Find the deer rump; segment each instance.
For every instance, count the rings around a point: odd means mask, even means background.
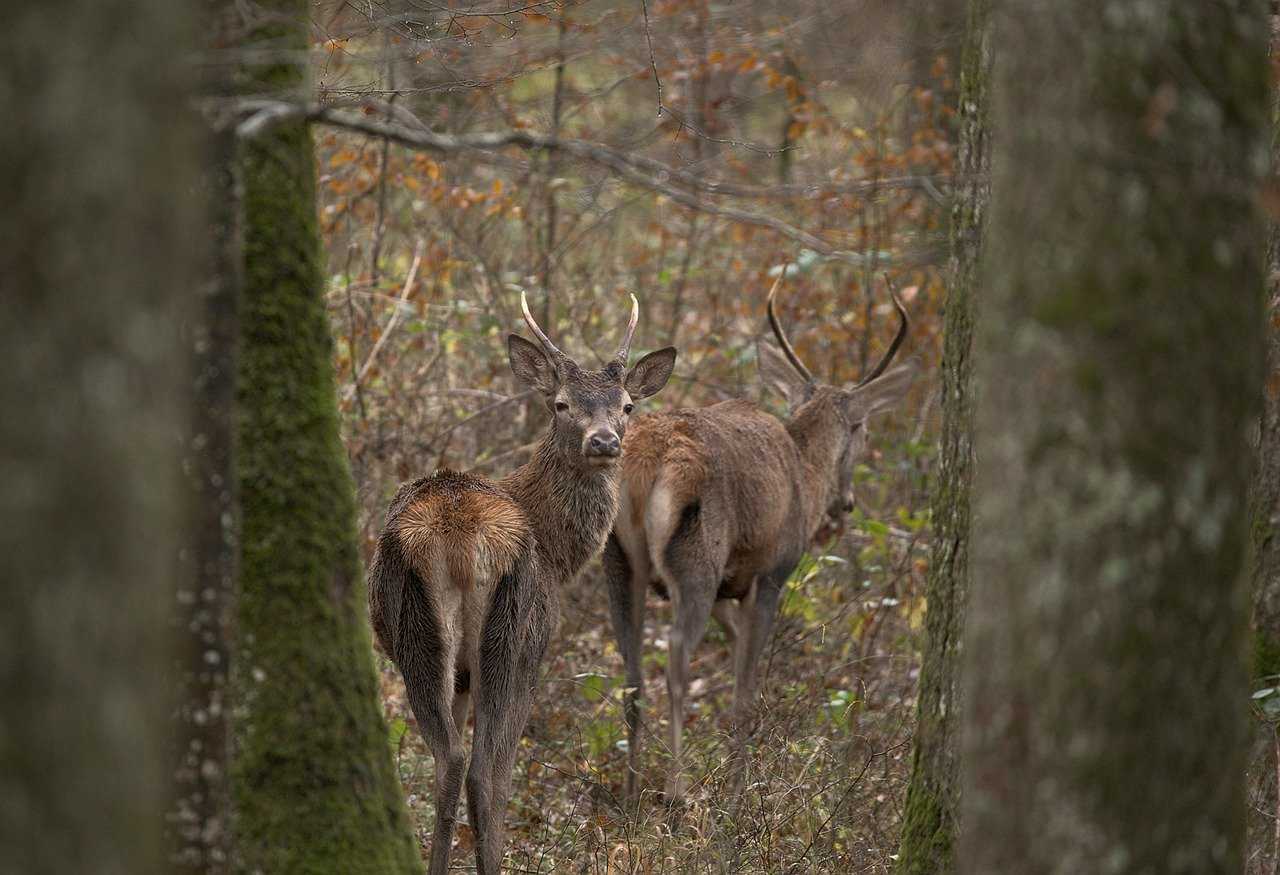
[[[443,723],[455,697],[471,692],[473,678],[505,686],[508,674],[520,675],[519,667],[535,671],[549,636],[545,630],[554,622],[554,596],[538,586],[532,535],[520,506],[494,483],[483,478],[448,470],[403,485],[390,506],[369,574],[370,619],[381,646],[406,676],[427,681],[418,691],[410,690],[411,705],[420,722]],[[448,734],[444,725],[420,727],[427,737]],[[494,671],[508,659],[520,663],[516,671]],[[461,733],[466,714],[459,714],[455,730]]]
[[[689,563],[721,575],[717,600],[744,598],[757,574],[771,570],[781,556],[794,563],[807,547],[803,519],[809,516],[800,489],[803,465],[782,422],[745,400],[731,400],[705,408],[679,410],[646,416],[633,423],[624,441],[621,508],[614,530],[632,568],[648,566],[650,585],[665,598],[671,586],[679,586]]]

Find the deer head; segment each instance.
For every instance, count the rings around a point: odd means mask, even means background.
[[[833,386],[818,381],[799,358],[784,332],[775,310],[775,294],[785,273],[784,269],[771,289],[767,301],[768,321],[781,349],[762,343],[759,347],[761,373],[766,383],[781,393],[787,401],[794,421],[808,414],[822,420],[815,439],[833,442],[831,457],[835,463],[829,471],[827,518],[835,526],[853,509],[853,474],[856,461],[866,450],[868,442],[868,422],[872,416],[889,409],[900,401],[914,378],[914,366],[909,363],[890,368],[893,359],[907,334],[909,325],[907,314],[896,293],[890,286],[891,297],[899,319],[898,330],[889,348],[871,371],[852,386]]]
[[[525,322],[540,343],[535,344],[516,334],[508,337],[509,362],[513,372],[522,384],[540,394],[552,416],[552,433],[557,450],[566,458],[588,466],[606,468],[614,466],[620,457],[622,439],[635,402],[655,394],[666,384],[674,368],[677,349],[668,347],[649,353],[628,370],[627,363],[631,343],[639,317],[639,305],[633,294],[631,315],[621,343],[615,355],[602,370],[586,370],[555,346],[537,324],[529,310],[526,297],[522,291],[521,304]]]

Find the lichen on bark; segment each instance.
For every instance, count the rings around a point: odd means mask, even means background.
[[[958,742],[961,644],[967,596],[972,459],[972,337],[979,293],[979,269],[989,188],[990,135],[987,108],[991,55],[988,22],[988,0],[970,0],[960,75],[960,133],[957,194],[952,217],[952,248],[945,319],[942,370],[943,435],[932,505],[934,536],[926,594],[928,609],[911,777],[908,787],[897,872],[915,875],[951,872],[959,803]]]

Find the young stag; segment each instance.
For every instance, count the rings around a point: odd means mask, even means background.
[[[402,673],[418,727],[431,748],[436,766],[436,823],[430,861],[431,875],[446,873],[464,769],[470,822],[477,835],[476,862],[481,875],[500,872],[514,756],[530,710],[538,666],[558,618],[557,593],[601,547],[616,515],[619,494],[618,469],[622,440],[633,402],[659,392],[671,374],[677,354],[672,347],[652,352],[626,371],[628,352],[638,319],[638,306],[633,296],[631,318],[616,356],[601,370],[585,370],[556,347],[536,324],[522,295],[523,316],[541,347],[513,333],[508,339],[509,363],[519,381],[541,394],[552,417],[551,427],[528,463],[499,480],[444,470],[401,486],[390,506],[368,577],[370,612],[377,639]],[[475,718],[471,760],[468,769],[461,736],[473,701]]]
[[[624,712],[629,732],[627,794],[634,798],[640,749],[641,647],[646,591],[650,585],[671,602],[667,675],[670,704],[670,751],[675,761],[665,789],[669,801],[683,796],[682,730],[690,659],[714,613],[734,645],[734,709],[741,743],[761,651],[770,635],[784,584],[825,519],[840,521],[852,508],[852,475],[855,461],[867,450],[867,420],[901,400],[913,376],[912,365],[888,368],[907,332],[908,320],[900,302],[893,298],[901,325],[882,361],[855,386],[845,388],[818,383],[795,353],[777,319],[773,304],[781,274],[768,295],[767,315],[782,352],[760,343],[761,370],[766,382],[783,391],[792,413],[786,424],[744,399],[649,415],[635,421],[624,443],[621,507],[604,555],[613,626],[625,663],[628,688]]]

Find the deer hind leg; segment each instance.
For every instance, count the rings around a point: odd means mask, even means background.
[[[771,636],[781,595],[790,572],[790,566],[756,578],[747,597],[743,599],[739,614],[741,623],[740,636],[735,652],[735,673],[734,706],[737,741],[740,746],[744,744],[754,703],[759,662],[764,648]]]
[[[446,579],[444,587],[437,587],[437,600],[429,598],[423,586],[405,587],[404,621],[396,662],[405,681],[410,705],[423,736],[433,753],[436,773],[436,818],[429,867],[430,875],[443,875],[447,871],[466,760],[465,752],[452,712],[455,670],[458,652],[458,635],[448,611],[455,596]]]
[[[477,838],[476,852],[477,870],[480,875],[498,875],[504,850],[506,808],[510,795],[515,755],[530,712],[539,666],[555,622],[554,607],[548,595],[539,589],[527,558],[496,584],[479,643],[476,675],[472,676],[475,720],[472,760],[467,776],[468,807]]]
[[[705,552],[700,527],[679,531],[666,547],[663,573],[671,600],[672,620],[670,629],[667,674],[670,705],[670,750],[674,761],[665,791],[669,801],[676,802],[683,798],[686,789],[685,762],[683,747],[683,733],[689,666],[693,654],[706,632],[722,572],[716,561]]]
[[[629,801],[636,799],[640,766],[641,722],[641,708],[644,700],[642,655],[645,603],[650,571],[647,552],[644,548],[625,550],[619,536],[616,532],[609,536],[603,556],[612,620],[615,636],[624,660],[627,686],[624,701],[624,713],[628,734],[628,759],[624,793]]]

